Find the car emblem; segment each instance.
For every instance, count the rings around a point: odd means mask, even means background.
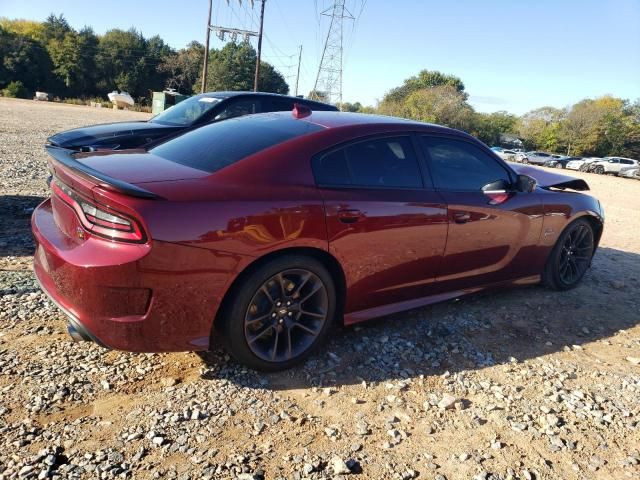
[[[76,234],[79,239],[84,240],[85,238],[85,234],[84,230],[80,227],[76,227]]]
[[[285,308],[281,309],[278,312],[280,316],[283,316],[287,314],[287,309]]]

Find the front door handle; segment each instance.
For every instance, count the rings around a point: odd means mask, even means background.
[[[357,222],[363,215],[361,211],[357,209],[340,209],[337,213],[338,218],[340,222],[348,224],[352,224]]]
[[[471,216],[469,212],[455,212],[453,216],[454,218],[455,223],[462,224],[467,223],[471,218]]]

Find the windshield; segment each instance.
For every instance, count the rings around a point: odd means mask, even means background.
[[[190,125],[208,111],[210,110],[223,99],[215,97],[191,97],[173,106],[154,117],[149,121],[156,123],[171,125],[186,126]]]

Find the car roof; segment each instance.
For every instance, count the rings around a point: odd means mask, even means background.
[[[332,129],[345,127],[371,125],[382,126],[406,126],[409,130],[416,128],[423,130],[430,130],[448,133],[462,134],[468,136],[466,133],[446,127],[438,125],[406,119],[380,115],[347,112],[331,111],[312,111],[311,115],[301,118],[300,121],[305,121],[328,129]],[[261,115],[270,115],[280,117],[289,117],[293,114],[290,112],[270,112]]]
[[[301,97],[280,94],[267,92],[241,91],[219,91],[217,92],[208,92],[196,95],[194,96],[200,98],[207,97],[211,97],[225,99],[242,96],[249,97],[253,96],[282,98],[286,99],[299,101],[307,103],[313,103],[334,106],[327,103],[322,102]]]

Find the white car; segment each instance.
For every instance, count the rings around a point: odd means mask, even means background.
[[[636,160],[622,157],[606,157],[601,160],[596,162],[592,165],[591,165],[589,170],[599,174],[611,174],[618,175],[623,168],[628,167],[636,167],[640,166],[640,162]]]
[[[565,167],[566,169],[575,170],[586,171],[588,165],[596,161],[604,160],[598,157],[587,157],[585,158],[573,160],[568,162]]]
[[[618,175],[621,177],[637,179],[640,180],[640,167],[635,167],[631,166],[629,167],[625,167],[621,169]]]

